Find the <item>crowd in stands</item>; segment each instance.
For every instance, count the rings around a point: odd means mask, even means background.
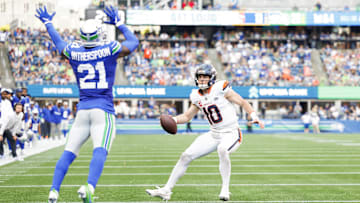
[[[268,48],[265,44],[265,40],[260,43],[250,43],[240,41],[236,43],[217,41],[215,46],[220,59],[223,65],[225,74],[230,82],[231,80],[233,85],[241,85],[276,86],[292,86],[296,85],[305,86],[316,86],[320,83],[312,71],[311,56],[311,49],[305,48],[301,45],[299,46],[293,42],[289,42],[285,44],[274,42],[273,46]]]
[[[130,85],[171,85],[169,86],[178,85],[180,86],[185,85],[193,85],[193,78],[192,74],[197,66],[202,63],[208,63],[210,62],[205,44],[201,35],[191,34],[189,35],[185,33],[181,35],[176,34],[171,37],[167,34],[163,33],[158,36],[150,35],[143,37],[146,39],[141,42],[140,46],[133,54],[128,57],[125,67],[125,73]],[[183,39],[188,41],[176,41],[179,39]],[[161,41],[153,40],[161,38]]]
[[[13,75],[17,82],[21,84],[17,86],[25,86],[28,84],[67,84],[76,81],[71,67],[65,59],[58,54],[55,47],[46,32],[38,29],[17,29],[8,34],[8,40],[9,57]],[[78,35],[77,35],[75,31],[71,32],[66,29],[62,34],[63,39],[67,41],[74,41]]]
[[[235,85],[286,86],[300,85],[305,86],[319,86],[319,79],[314,74],[311,61],[311,50],[306,43],[300,43],[295,40],[304,40],[310,38],[305,32],[279,32],[273,31],[255,32],[229,31],[223,32],[219,31],[213,35],[213,44],[218,54],[218,59],[223,65],[223,70],[228,80]],[[182,32],[171,35],[164,33],[157,34],[147,33],[139,36],[141,43],[138,49],[125,60],[124,71],[130,85],[193,85],[193,71],[199,63],[211,63],[208,53],[207,42],[203,34]],[[67,84],[76,82],[72,69],[65,58],[59,55],[46,32],[42,30],[32,29],[17,29],[6,34],[12,73],[18,86],[25,86],[29,84]],[[331,85],[358,86],[360,82],[360,67],[358,63],[359,54],[356,53],[360,45],[356,44],[355,49],[343,49],[328,45],[320,50],[323,65]],[[64,30],[61,34],[66,41],[78,40],[77,31]],[[323,39],[336,39],[343,35],[323,33],[316,38]],[[351,39],[358,39],[360,34],[351,34]]]
[[[359,49],[349,49],[345,50],[335,49],[331,48],[331,46],[327,46],[321,50],[321,58],[323,62],[325,70],[327,74],[329,79],[330,85],[339,86],[360,86],[360,65],[359,60],[360,58]]]

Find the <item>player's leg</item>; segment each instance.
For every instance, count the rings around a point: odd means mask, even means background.
[[[150,196],[160,197],[164,200],[169,200],[171,196],[171,191],[173,187],[174,187],[176,183],[185,173],[189,164],[194,160],[201,157],[206,155],[216,150],[218,143],[218,141],[213,138],[210,131],[198,137],[182,154],[180,158],[172,171],[167,183],[163,188],[152,190],[145,190]]]
[[[242,140],[242,135],[240,129],[239,129],[229,133],[224,133],[220,136],[222,136],[219,146],[217,148],[218,153],[219,157],[219,168],[222,179],[222,188],[219,196],[221,200],[227,201],[230,197],[229,196],[229,189],[231,170],[230,154],[238,149],[241,144]]]
[[[17,157],[16,148],[16,141],[13,136],[10,130],[5,130],[3,135],[3,139],[5,139],[6,137],[9,147],[10,151],[11,149],[11,153],[14,159],[15,158]]]
[[[115,138],[116,130],[115,116],[100,109],[91,109],[90,112],[91,125],[90,132],[93,143],[93,154],[92,159],[90,163],[89,170],[87,185],[82,186],[78,191],[80,198],[85,202],[91,202],[92,197],[98,181],[100,177],[103,170],[104,165],[107,158],[107,155],[110,150],[112,142]]]
[[[65,138],[67,133],[68,121],[67,120],[62,120],[61,123],[61,130],[63,134],[63,135]]]
[[[62,155],[58,161],[55,168],[52,185],[50,191],[49,198],[49,202],[56,202],[62,181],[66,174],[69,167],[74,160],[77,156],[81,147],[85,142],[88,138],[90,134],[90,123],[89,114],[88,110],[80,110],[77,114],[72,128],[69,134],[69,136],[65,145],[65,149]]]

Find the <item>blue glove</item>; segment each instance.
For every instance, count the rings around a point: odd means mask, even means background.
[[[42,8],[40,8],[36,10],[37,14],[38,15],[34,15],[41,20],[44,24],[51,23],[52,18],[53,18],[56,12],[55,12],[50,15],[47,10],[45,5],[42,10]]]
[[[108,21],[104,21],[104,23],[110,24],[118,26],[121,25],[120,22],[120,18],[118,14],[118,10],[112,6],[108,6],[104,9],[104,13],[108,16],[110,20]]]

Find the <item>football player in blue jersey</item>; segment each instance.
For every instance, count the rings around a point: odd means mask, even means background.
[[[71,111],[69,107],[68,108],[68,104],[65,100],[65,102],[63,102],[63,107],[61,107],[62,118],[61,125],[61,130],[65,138],[68,131],[69,122],[71,115]]]
[[[44,23],[50,36],[58,51],[67,57],[72,67],[77,80],[77,84],[79,89],[80,99],[77,109],[78,111],[73,125],[69,133],[68,139],[63,153],[56,165],[54,173],[52,186],[48,198],[49,202],[57,202],[59,195],[60,186],[66,173],[70,165],[78,155],[80,148],[90,136],[93,142],[93,154],[89,169],[87,184],[81,186],[78,192],[80,198],[85,202],[93,202],[93,197],[95,188],[104,166],[109,151],[116,132],[112,90],[117,62],[115,61],[119,58],[130,54],[138,47],[139,42],[135,35],[121,22],[116,8],[110,6],[103,10],[110,20],[105,22],[114,25],[124,34],[125,40],[121,44],[116,41],[106,42],[102,40],[101,31],[95,20],[88,20],[81,26],[80,31],[81,41],[67,44],[56,31],[52,23],[55,13],[50,14],[45,7],[37,9],[37,17]]]

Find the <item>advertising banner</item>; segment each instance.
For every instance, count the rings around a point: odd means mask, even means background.
[[[198,88],[193,86],[113,86],[113,94],[114,98],[167,98],[188,99],[191,91]],[[246,99],[317,99],[317,87],[256,87],[258,86],[246,87],[234,86],[233,89]],[[28,88],[29,94],[34,97],[57,98],[76,98],[80,95],[76,85],[29,85]]]
[[[264,25],[264,12],[252,12],[230,11],[199,10],[127,10],[126,17],[126,23],[130,25],[200,25],[217,26],[250,25]]]
[[[334,100],[332,99],[341,100],[360,100],[360,87],[336,87],[328,86],[326,87],[319,87],[318,92],[319,96],[318,94],[319,99],[324,100]]]

